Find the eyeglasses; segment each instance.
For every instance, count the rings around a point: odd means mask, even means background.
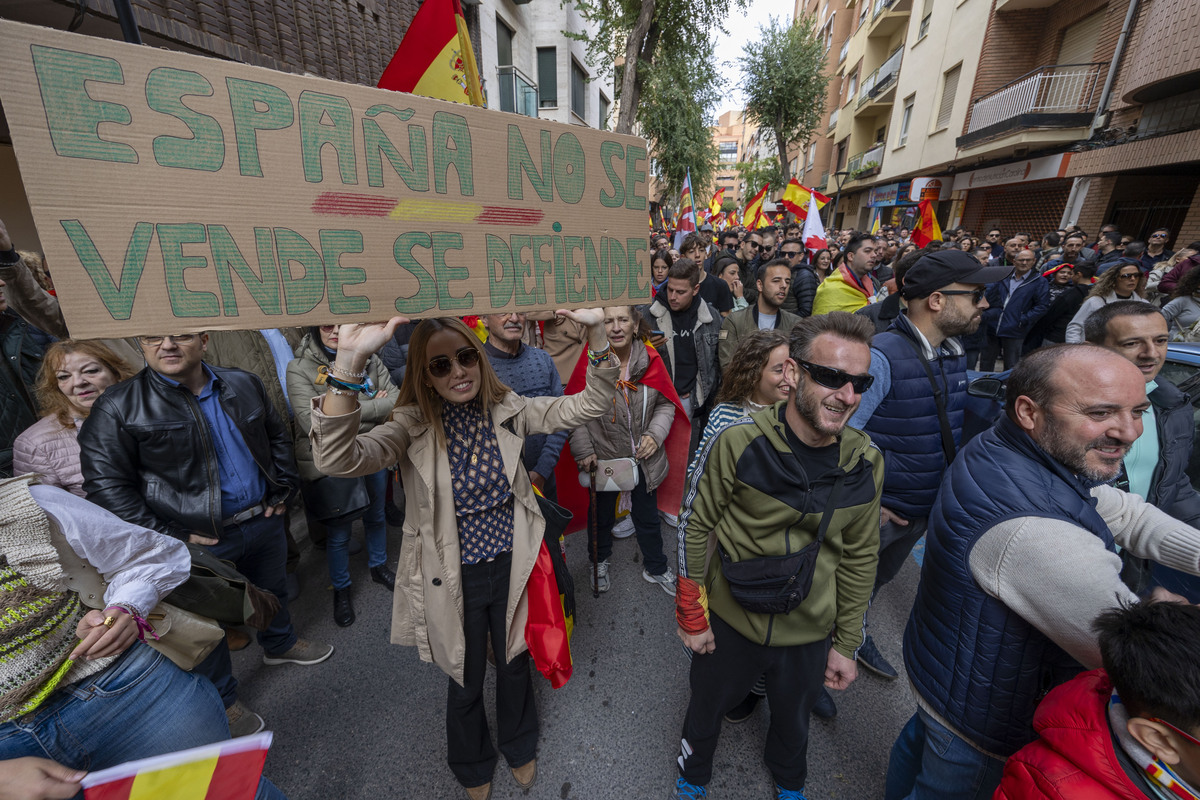
[[[428,369],[431,376],[437,378],[443,378],[450,374],[453,364],[457,363],[465,369],[469,369],[479,364],[479,352],[474,348],[468,345],[461,348],[451,357],[441,355],[429,360]]]
[[[977,305],[984,298],[985,292],[985,287],[979,287],[972,290],[938,290],[938,293],[945,295],[970,295],[971,305]]]
[[[789,258],[795,258],[800,256],[802,251],[784,251],[780,254],[784,257]]]
[[[820,365],[797,359],[797,364],[807,371],[814,381],[825,388],[834,389],[839,389],[849,383],[854,392],[861,395],[869,389],[874,383],[874,375],[854,375],[839,369]]]
[[[755,249],[761,249],[762,245],[758,243],[750,242],[746,242],[745,244]]]
[[[1152,233],[1149,238],[1167,238],[1167,233],[1163,233],[1159,232],[1161,233]]]
[[[150,347],[158,347],[162,345],[166,339],[171,339],[174,344],[181,345],[191,344],[198,338],[199,334],[178,334],[180,335],[156,336],[144,336],[138,337],[141,344]]]
[[[1125,280],[1137,280],[1140,276],[1140,272],[1133,273],[1124,273],[1118,275],[1118,279]]]
[[[1174,725],[1158,717],[1149,717],[1148,719],[1151,721],[1157,722],[1169,728],[1177,733],[1193,744],[1200,746],[1200,740],[1199,740],[1190,734]]]

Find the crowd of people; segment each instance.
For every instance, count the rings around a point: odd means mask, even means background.
[[[1169,340],[1200,338],[1200,242],[1172,252],[1164,228],[1135,243],[1107,225],[1094,243],[1077,227],[1033,237],[954,230],[919,248],[906,228],[833,232],[831,247],[809,252],[796,225],[651,237],[649,301],[602,308],[241,331],[154,331],[126,340],[73,340],[42,257],[17,250],[0,222],[0,476],[0,570],[6,632],[0,678],[0,798],[75,797],[83,770],[260,731],[265,720],[241,702],[229,650],[251,646],[245,627],[255,628],[264,663],[337,670],[333,645],[302,638],[288,608],[302,590],[296,569],[305,539],[325,554],[337,626],[355,624],[351,530],[362,525],[370,580],[394,594],[391,639],[447,673],[446,761],[469,800],[487,800],[501,755],[519,788],[536,782],[539,724],[527,631],[533,586],[547,548],[547,514],[559,504],[587,523],[588,586],[598,597],[609,591],[613,538],[636,536],[646,589],[672,596],[692,691],[682,719],[674,798],[706,798],[722,726],[770,709],[764,760],[779,800],[804,799],[810,718],[829,719],[860,668],[896,681],[900,653],[915,709],[891,749],[884,798],[1200,797],[1200,609],[1190,604],[1200,583],[1200,497],[1185,472],[1194,446],[1190,398],[1160,375]],[[191,664],[171,659],[153,633],[152,608],[181,600],[201,561],[214,557],[233,565],[241,625],[212,612],[225,627]],[[871,604],[925,539],[921,577],[902,643],[870,635]],[[980,434],[966,429],[969,388],[975,369],[999,373],[1006,391]],[[112,710],[74,690],[141,676],[146,696]],[[494,737],[484,705],[488,664],[495,670]],[[84,592],[81,562],[102,572],[107,582]],[[399,553],[388,553],[388,525],[401,529]],[[284,796],[264,777],[258,797]]]

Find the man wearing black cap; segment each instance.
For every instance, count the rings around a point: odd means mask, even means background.
[[[887,330],[873,338],[870,373],[876,378],[849,424],[865,431],[884,454],[886,467],[881,513],[880,552],[874,592],[896,576],[914,545],[922,536],[944,472],[956,452],[961,439],[967,385],[965,353],[958,336],[975,332],[988,306],[984,296],[984,286],[1008,275],[1008,266],[983,266],[970,254],[957,250],[943,250],[924,255],[904,274],[901,294],[908,305]],[[859,663],[879,675],[893,680],[899,675],[867,635],[858,654]]]

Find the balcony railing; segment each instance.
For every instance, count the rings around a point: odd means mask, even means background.
[[[838,65],[842,63],[847,59],[850,43],[849,37],[844,42],[840,49],[838,61]]]
[[[829,119],[828,130],[831,131],[835,129],[837,125],[839,114],[840,108],[835,107],[831,113]]]
[[[872,19],[876,18],[893,4],[897,0],[875,0],[872,15]]]
[[[849,174],[849,179],[854,180],[876,174],[880,171],[885,149],[885,143],[878,143],[868,150],[851,156],[847,163],[846,170]]]
[[[972,108],[967,134],[971,134],[994,125],[1028,114],[1085,114],[1094,112],[1097,104],[1103,70],[1108,65],[1103,63],[1055,65],[1042,67],[975,101]]]
[[[514,66],[508,65],[498,67],[499,78],[500,106],[502,111],[513,112],[536,118],[538,114],[538,90],[537,85]]]
[[[903,46],[899,46],[882,65],[863,80],[858,96],[857,107],[864,105],[868,100],[879,96],[896,84],[903,57]]]

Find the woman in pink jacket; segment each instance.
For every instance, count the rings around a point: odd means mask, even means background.
[[[42,418],[18,436],[13,446],[13,467],[15,476],[32,472],[42,475],[44,483],[60,487],[84,498],[77,432],[97,397],[113,384],[131,377],[134,373],[116,353],[98,341],[68,339],[53,344],[46,350],[36,388]]]

